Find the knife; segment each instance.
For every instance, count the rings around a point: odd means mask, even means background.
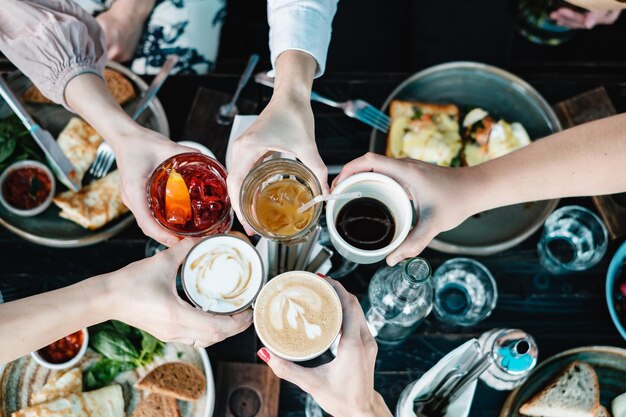
[[[43,151],[53,171],[59,180],[70,189],[75,192],[81,190],[81,184],[76,173],[75,168],[63,152],[52,135],[35,122],[11,90],[3,77],[0,75],[0,94],[6,102],[19,118],[35,141]]]
[[[157,75],[155,77],[149,87],[143,95],[139,103],[138,103],[131,116],[133,120],[137,120],[140,115],[146,110],[152,100],[157,94],[179,59],[178,55],[170,55],[167,59]]]

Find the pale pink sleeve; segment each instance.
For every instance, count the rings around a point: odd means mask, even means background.
[[[71,0],[0,0],[0,49],[41,91],[48,98],[67,107],[64,97],[65,88],[71,79],[80,74],[90,72],[101,76],[107,59],[104,34],[96,20]]]

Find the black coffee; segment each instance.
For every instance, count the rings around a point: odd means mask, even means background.
[[[386,205],[375,199],[367,197],[363,197],[350,201],[342,207],[337,217],[336,223],[336,227],[339,234],[347,243],[357,248],[365,250],[375,250],[383,248],[389,245],[393,239],[395,232],[395,221],[390,211]]]

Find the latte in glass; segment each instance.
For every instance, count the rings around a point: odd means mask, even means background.
[[[279,275],[272,279],[263,287],[256,300],[254,308],[254,321],[257,334],[262,343],[273,353],[282,358],[293,361],[303,361],[313,359],[326,351],[338,335],[342,324],[342,307],[338,296],[333,287],[324,279],[314,274],[303,271],[291,271]]]

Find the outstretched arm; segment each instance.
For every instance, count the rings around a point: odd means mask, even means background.
[[[331,36],[332,20],[336,10],[338,0],[268,0],[268,20],[270,27],[270,52],[276,80],[273,94],[270,102],[253,124],[233,145],[233,159],[238,163],[231,168],[228,179],[229,195],[238,217],[249,234],[254,233],[242,217],[239,202],[239,192],[244,179],[253,166],[274,150],[294,155],[312,170],[322,185],[323,190],[327,192],[327,170],[319,154],[315,140],[314,123],[310,100],[313,79],[324,72],[327,52]]]
[[[419,254],[437,234],[457,226],[471,215],[494,208],[519,203],[564,197],[610,194],[626,191],[626,176],[621,175],[626,165],[626,113],[586,124],[546,137],[512,153],[477,166],[460,168],[445,168],[414,160],[393,160],[380,155],[368,154],[347,164],[335,182],[339,182],[356,172],[373,171],[388,175],[404,186],[413,200],[418,213],[418,222],[403,244],[386,259],[390,266],[405,258]]]
[[[83,328],[111,319],[119,320],[144,330],[162,340],[191,344],[195,339],[195,346],[208,346],[246,329],[252,323],[252,313],[248,310],[233,316],[218,316],[203,312],[193,307],[178,297],[175,285],[176,271],[193,244],[192,240],[185,240],[173,247],[152,257],[132,264],[118,271],[87,279],[72,286],[0,305],[0,363],[6,363]]]

